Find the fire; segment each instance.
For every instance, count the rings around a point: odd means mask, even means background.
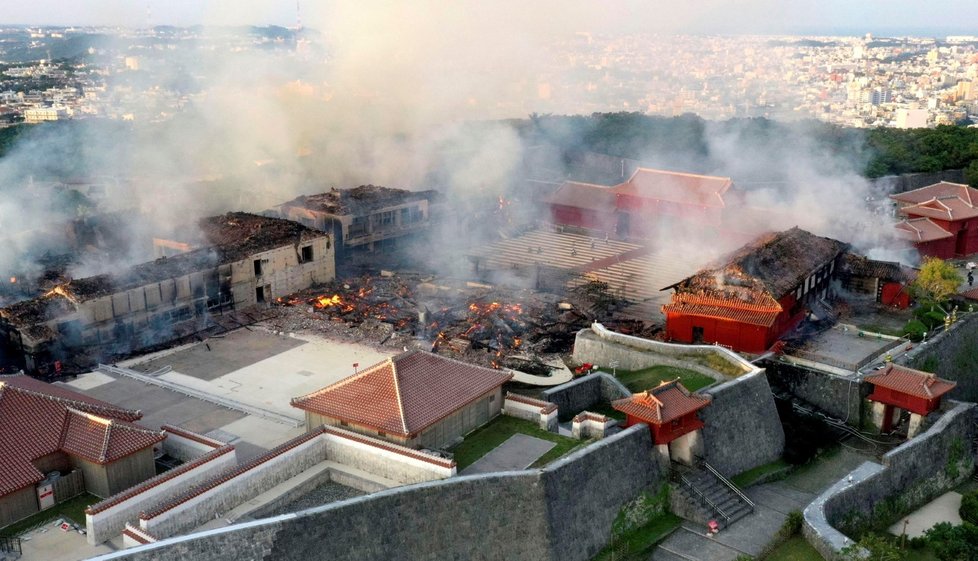
[[[321,308],[325,308],[333,306],[339,306],[343,304],[342,298],[337,294],[330,296],[322,296],[317,299],[317,307]]]
[[[65,298],[74,303],[78,303],[77,299],[74,296],[68,289],[66,285],[58,285],[46,293],[45,292],[44,297],[49,297],[60,296]]]
[[[15,284],[17,281],[17,277],[15,276],[11,276],[10,279],[10,283]]]

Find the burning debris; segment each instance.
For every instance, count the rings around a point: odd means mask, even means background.
[[[537,356],[569,352],[577,331],[589,325],[592,318],[561,301],[558,296],[528,291],[507,291],[484,285],[470,285],[454,288],[419,279],[409,280],[403,277],[367,277],[330,285],[327,291],[307,291],[276,301],[280,307],[298,309],[311,319],[319,319],[357,329],[363,334],[371,331],[379,334],[378,344],[390,343],[411,346],[457,357],[496,368],[509,367],[540,374],[550,372]]]

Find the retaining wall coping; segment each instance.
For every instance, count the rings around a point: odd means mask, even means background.
[[[805,522],[820,540],[836,551],[839,551],[852,543],[849,538],[830,524],[827,519],[825,512],[825,506],[827,502],[839,493],[866,480],[874,477],[885,469],[883,465],[867,461],[859,466],[845,477],[836,482],[818,496],[804,509],[803,514]]]
[[[585,411],[573,417],[573,422],[579,423],[587,421],[592,421],[600,423],[605,423],[612,419],[604,415],[587,411]]]
[[[659,349],[666,352],[675,351],[686,353],[702,354],[719,353],[732,362],[744,368],[746,373],[757,368],[754,364],[748,361],[733,351],[718,345],[690,345],[664,342],[627,335],[611,331],[595,321],[589,329],[600,337],[608,340],[621,339],[639,347],[645,347],[650,350]]]
[[[225,445],[172,469],[109,497],[100,502],[86,508],[85,515],[95,515],[120,504],[172,479],[201,466],[235,450],[234,445]]]
[[[553,462],[540,470],[544,473],[547,473],[556,471],[569,464],[601,448],[610,446],[619,440],[626,438],[636,432],[644,432],[651,442],[651,434],[648,427],[645,423],[637,423],[609,437],[600,440],[593,444],[584,447],[575,451],[568,455]]]
[[[168,433],[183,437],[214,448],[219,448],[228,444],[188,430],[170,425],[162,425],[161,430]]]

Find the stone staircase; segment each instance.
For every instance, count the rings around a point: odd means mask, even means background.
[[[738,489],[704,462],[698,467],[693,468],[684,466],[677,468],[676,481],[677,485],[675,492],[679,494],[672,503],[686,506],[685,512],[676,513],[688,520],[706,525],[710,520],[716,520],[722,530],[754,511],[754,504]]]

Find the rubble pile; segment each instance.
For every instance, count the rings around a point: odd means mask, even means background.
[[[332,284],[324,288],[307,290],[277,301],[279,328],[286,331],[308,331],[384,346],[401,346],[428,350],[496,368],[508,367],[543,374],[547,373],[540,355],[568,353],[577,331],[589,325],[593,318],[578,307],[555,295],[526,290],[512,290],[472,283],[455,286],[439,285],[430,279],[395,276],[366,276]]]

